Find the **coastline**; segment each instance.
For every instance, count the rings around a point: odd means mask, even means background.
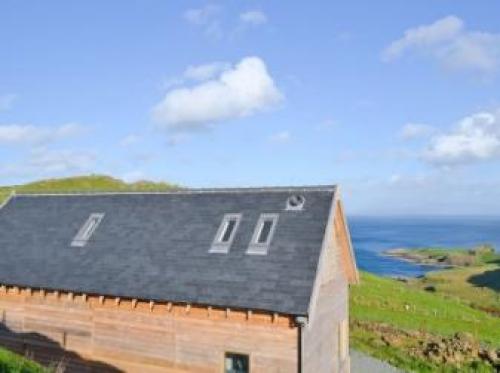
[[[441,262],[437,260],[426,258],[421,257],[423,256],[416,256],[410,252],[417,249],[411,249],[397,248],[395,249],[388,249],[381,252],[380,255],[385,257],[394,258],[405,262],[423,266],[438,267],[441,269],[445,269],[457,267],[457,265],[450,264]]]

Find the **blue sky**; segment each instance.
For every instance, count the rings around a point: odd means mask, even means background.
[[[41,178],[104,172],[131,181],[141,179],[164,180],[195,187],[339,183],[350,214],[500,214],[500,3],[496,1],[431,1],[269,2],[79,1],[20,2],[7,0],[0,3],[0,184],[20,183]]]

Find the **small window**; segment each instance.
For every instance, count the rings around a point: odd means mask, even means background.
[[[276,226],[278,219],[278,214],[261,214],[258,221],[253,235],[252,240],[247,251],[247,254],[266,255],[272,239]]]
[[[257,239],[257,243],[260,244],[267,244],[270,237],[271,230],[274,223],[274,221],[270,219],[268,220],[264,220],[258,236]]]
[[[239,223],[241,219],[241,214],[225,214],[220,226],[217,232],[209,252],[216,253],[227,253],[229,250],[236,233]]]
[[[225,373],[249,373],[249,357],[248,355],[232,353],[225,353]]]
[[[225,227],[223,231],[223,234],[220,240],[221,243],[229,243],[233,235],[234,229],[237,223],[237,220],[235,219],[230,219],[225,225]]]
[[[80,229],[77,234],[72,241],[71,246],[78,247],[82,247],[86,245],[89,240],[103,218],[105,213],[92,213],[84,224]]]

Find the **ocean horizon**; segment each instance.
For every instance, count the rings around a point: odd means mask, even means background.
[[[348,221],[358,267],[361,270],[384,276],[395,277],[417,277],[433,270],[442,269],[442,267],[429,265],[419,265],[383,255],[383,251],[388,249],[401,248],[437,247],[446,248],[470,248],[482,244],[492,244],[498,252],[500,248],[500,216],[362,216],[349,216]]]

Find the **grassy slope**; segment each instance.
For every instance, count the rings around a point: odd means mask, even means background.
[[[470,305],[476,308],[489,311],[500,315],[500,266],[500,253],[494,251],[494,249],[484,246],[477,246],[475,255],[470,255],[470,250],[464,249],[454,249],[426,248],[411,250],[423,254],[429,257],[462,256],[471,256],[476,260],[468,261],[471,265],[464,267],[458,267],[443,271],[435,271],[427,273],[424,277],[411,280],[410,284],[417,288],[422,289],[426,287],[432,286],[436,292],[457,298]]]
[[[436,289],[436,292],[457,298],[475,308],[489,311],[500,315],[500,292],[494,290],[492,287],[500,285],[500,266],[497,264],[489,264],[479,267],[475,267],[457,268],[444,271],[429,272],[422,279],[415,279],[410,282],[412,286],[422,289],[425,287],[432,286]],[[469,278],[481,277],[490,282],[492,286],[485,286],[479,287],[469,281]]]
[[[0,373],[39,373],[47,373],[51,372],[51,370],[44,368],[36,363],[4,349],[0,348]]]
[[[351,297],[350,310],[352,318],[363,321],[388,322],[397,327],[412,330],[425,330],[434,334],[451,336],[458,331],[469,332],[484,343],[500,345],[500,319],[473,308],[459,300],[413,288],[407,284],[390,279],[378,277],[367,273],[363,273],[360,285],[351,287]],[[404,309],[409,304],[409,310]]]
[[[411,285],[391,279],[379,277],[368,273],[361,273],[361,285],[352,286],[350,296],[351,332],[351,344],[357,348],[400,367],[412,371],[430,371],[443,368],[428,361],[413,358],[404,351],[390,346],[384,346],[375,334],[364,328],[355,325],[357,321],[374,324],[389,324],[397,329],[408,331],[424,331],[433,335],[446,336],[451,336],[458,331],[471,333],[478,340],[489,345],[500,347],[500,319],[480,310],[475,309],[463,301],[455,297],[451,298],[445,294],[426,292]]]
[[[132,183],[126,183],[121,180],[107,176],[97,175],[84,176],[56,179],[44,180],[22,185],[0,187],[0,204],[14,190],[18,193],[41,193],[45,192],[50,193],[76,192],[121,191],[162,191],[175,189],[180,187],[177,185],[168,183],[143,181]]]

